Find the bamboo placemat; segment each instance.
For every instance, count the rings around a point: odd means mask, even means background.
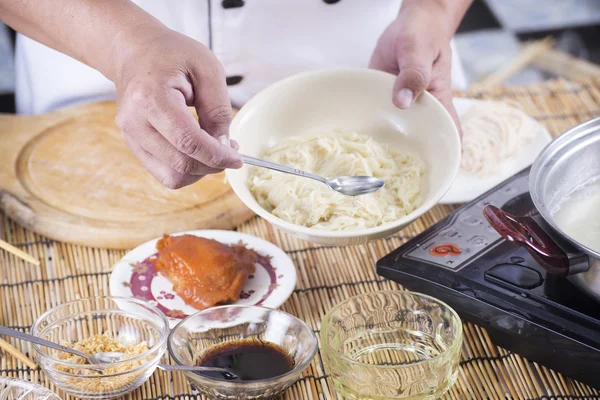
[[[6,215],[0,214],[0,226],[2,238],[40,259],[42,264],[38,267],[26,263],[5,252],[0,252],[0,324],[27,332],[35,319],[46,310],[67,301],[91,296],[108,295],[108,283],[111,266],[123,256],[125,252],[75,246],[47,239],[18,226]],[[300,317],[318,332],[321,318],[330,307],[347,297],[368,291],[399,288],[397,284],[382,279],[375,272],[376,261],[452,211],[452,206],[438,206],[402,232],[386,239],[355,247],[333,247],[314,245],[293,238],[275,229],[261,219],[255,218],[239,227],[240,231],[267,239],[286,251],[296,264],[298,272],[298,282],[295,292],[281,309]],[[600,399],[600,392],[494,345],[482,328],[466,323],[460,375],[456,384],[444,398],[449,399]],[[600,114],[600,79],[576,83],[556,81],[525,88],[506,88],[458,94],[482,99],[501,100],[509,99],[520,103],[526,112],[544,124],[554,136],[577,124]],[[182,375],[158,371],[141,388],[126,397],[130,399],[196,399]],[[286,400],[337,399],[330,381],[324,373],[321,357],[319,353],[302,378],[282,397]],[[2,354],[0,360],[0,374],[38,382],[52,389],[51,384],[39,370],[33,370],[6,354]],[[29,346],[11,340],[12,344],[26,352]]]

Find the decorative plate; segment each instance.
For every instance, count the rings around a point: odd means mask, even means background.
[[[515,174],[528,167],[533,163],[538,155],[552,139],[551,135],[546,129],[536,121],[538,128],[537,136],[533,140],[521,153],[518,157],[504,161],[496,174],[483,177],[463,174],[460,170],[449,190],[440,201],[441,204],[451,204],[468,202],[476,198]],[[464,98],[455,98],[453,102],[460,118],[466,112],[468,108],[474,104],[484,100],[479,100]]]
[[[283,304],[293,292],[297,279],[295,266],[290,258],[280,249],[271,243],[259,238],[246,234],[232,231],[210,230],[199,230],[173,234],[172,236],[188,234],[216,240],[227,245],[242,243],[248,248],[256,251],[259,255],[255,273],[250,276],[242,292],[239,300],[234,304],[258,305],[270,308],[277,308]],[[188,305],[174,292],[172,283],[166,278],[156,272],[151,258],[156,254],[156,248],[157,238],[139,246],[124,256],[113,268],[109,285],[111,296],[133,297],[150,303],[158,307],[170,320],[171,327],[184,318],[198,311],[193,307]]]

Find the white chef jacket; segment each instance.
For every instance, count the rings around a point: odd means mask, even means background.
[[[402,0],[136,0],[137,4],[169,27],[210,47],[226,70],[229,92],[233,105],[239,107],[264,88],[281,79],[300,72],[314,69],[334,67],[367,67],[379,37],[392,20],[397,16]],[[35,114],[78,103],[112,98],[116,97],[114,84],[97,71],[69,57],[19,34],[16,49],[16,92],[17,112],[27,114]],[[458,57],[453,54],[452,83],[454,88],[465,88],[466,82]]]

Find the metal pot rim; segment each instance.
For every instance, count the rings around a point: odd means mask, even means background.
[[[580,124],[568,130],[548,144],[536,158],[531,168],[529,175],[529,191],[535,207],[542,217],[551,227],[556,232],[575,247],[592,257],[600,259],[600,252],[592,249],[580,243],[564,232],[555,222],[541,195],[543,179],[542,170],[552,168],[553,162],[561,150],[574,146],[579,145],[582,141],[589,140],[591,136],[600,136],[600,117],[597,117]]]

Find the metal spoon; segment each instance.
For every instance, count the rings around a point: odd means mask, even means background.
[[[333,190],[348,196],[356,196],[375,192],[384,186],[385,181],[379,178],[368,176],[343,176],[330,180],[318,175],[268,161],[244,155],[242,157],[244,163],[257,166],[275,170],[282,172],[309,178],[319,181],[325,184]]]
[[[28,334],[2,326],[0,326],[0,335],[6,335],[47,347],[79,356],[85,359],[90,365],[105,364],[119,361],[124,358],[124,353],[118,352],[100,352],[90,356],[84,353],[74,349]],[[186,366],[159,364],[158,367],[164,370],[179,371],[187,370],[197,372],[221,372],[226,379],[237,379],[238,376],[225,368],[193,366]]]
[[[109,363],[121,360],[124,356],[124,353],[116,352],[102,352],[89,356],[84,353],[56,343],[28,334],[5,327],[0,326],[0,335],[5,335],[17,338],[18,339],[28,341],[43,346],[52,348],[79,356],[85,359],[90,364],[102,364]]]
[[[157,364],[158,368],[167,371],[179,371],[202,372],[217,372],[222,373],[225,379],[230,380],[237,379],[238,375],[235,374],[226,368],[215,367],[195,366],[180,365],[162,364]]]

